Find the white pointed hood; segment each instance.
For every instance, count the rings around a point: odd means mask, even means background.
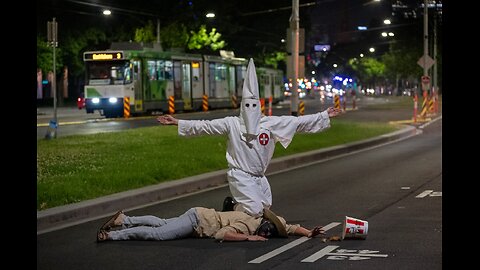
[[[250,58],[245,77],[243,85],[242,99],[240,109],[240,115],[241,121],[246,126],[246,132],[244,135],[248,142],[255,138],[259,134],[260,128],[259,123],[262,116],[261,111],[261,107],[260,103],[258,83],[254,63],[252,58]]]

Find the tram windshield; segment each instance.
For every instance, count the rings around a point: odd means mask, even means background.
[[[86,71],[87,77],[87,81],[89,85],[111,85],[109,84],[121,85],[131,83],[132,79],[131,74],[132,74],[131,65],[129,61],[93,61],[87,62]]]

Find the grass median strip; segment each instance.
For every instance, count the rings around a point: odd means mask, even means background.
[[[177,126],[156,126],[152,127],[134,129],[123,132],[72,136],[48,140],[37,140],[37,211],[53,207],[69,204],[146,186],[227,168],[225,156],[227,136],[181,137],[177,135]],[[397,127],[383,123],[350,122],[338,119],[332,119],[332,127],[323,133],[313,134],[297,134],[287,150],[277,144],[274,158],[370,138],[393,131]]]

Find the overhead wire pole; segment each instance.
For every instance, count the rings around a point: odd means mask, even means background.
[[[56,138],[57,134],[58,121],[57,120],[57,108],[56,73],[56,53],[55,49],[58,45],[57,38],[57,23],[54,17],[52,22],[47,22],[47,34],[48,42],[53,49],[53,76],[52,83],[51,87],[53,95],[53,120],[50,121],[49,126],[47,130],[47,134],[45,136],[46,139]]]
[[[427,57],[428,55],[428,0],[424,0],[424,40],[423,69],[423,75],[428,77]],[[427,87],[424,87],[423,92],[423,96],[426,97]]]
[[[434,93],[438,93],[438,84],[437,86],[438,81],[437,59],[437,17],[438,13],[436,9],[436,5],[438,4],[435,4],[434,16],[433,17],[434,21],[433,32],[433,38],[434,42],[433,47],[433,58],[435,61],[433,68],[433,85]]]
[[[292,33],[292,64],[293,72],[291,96],[291,115],[296,116],[298,115],[298,80],[297,82],[299,71],[298,72],[299,52],[299,0],[292,0],[292,15],[290,19],[290,26]]]

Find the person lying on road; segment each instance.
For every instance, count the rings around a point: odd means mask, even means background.
[[[106,222],[100,229],[97,234],[97,241],[101,242],[109,240],[156,240],[160,241],[167,240],[181,239],[190,237],[195,238],[214,238],[219,241],[265,241],[269,238],[274,237],[288,237],[288,235],[294,235],[310,237],[325,233],[321,226],[317,226],[310,230],[303,227],[298,224],[287,224],[284,218],[275,214],[270,209],[265,209],[262,217],[254,217],[242,211],[233,211],[221,212],[211,208],[195,207],[189,209],[183,214],[177,217],[166,219],[151,215],[139,216],[129,216],[119,211]]]

